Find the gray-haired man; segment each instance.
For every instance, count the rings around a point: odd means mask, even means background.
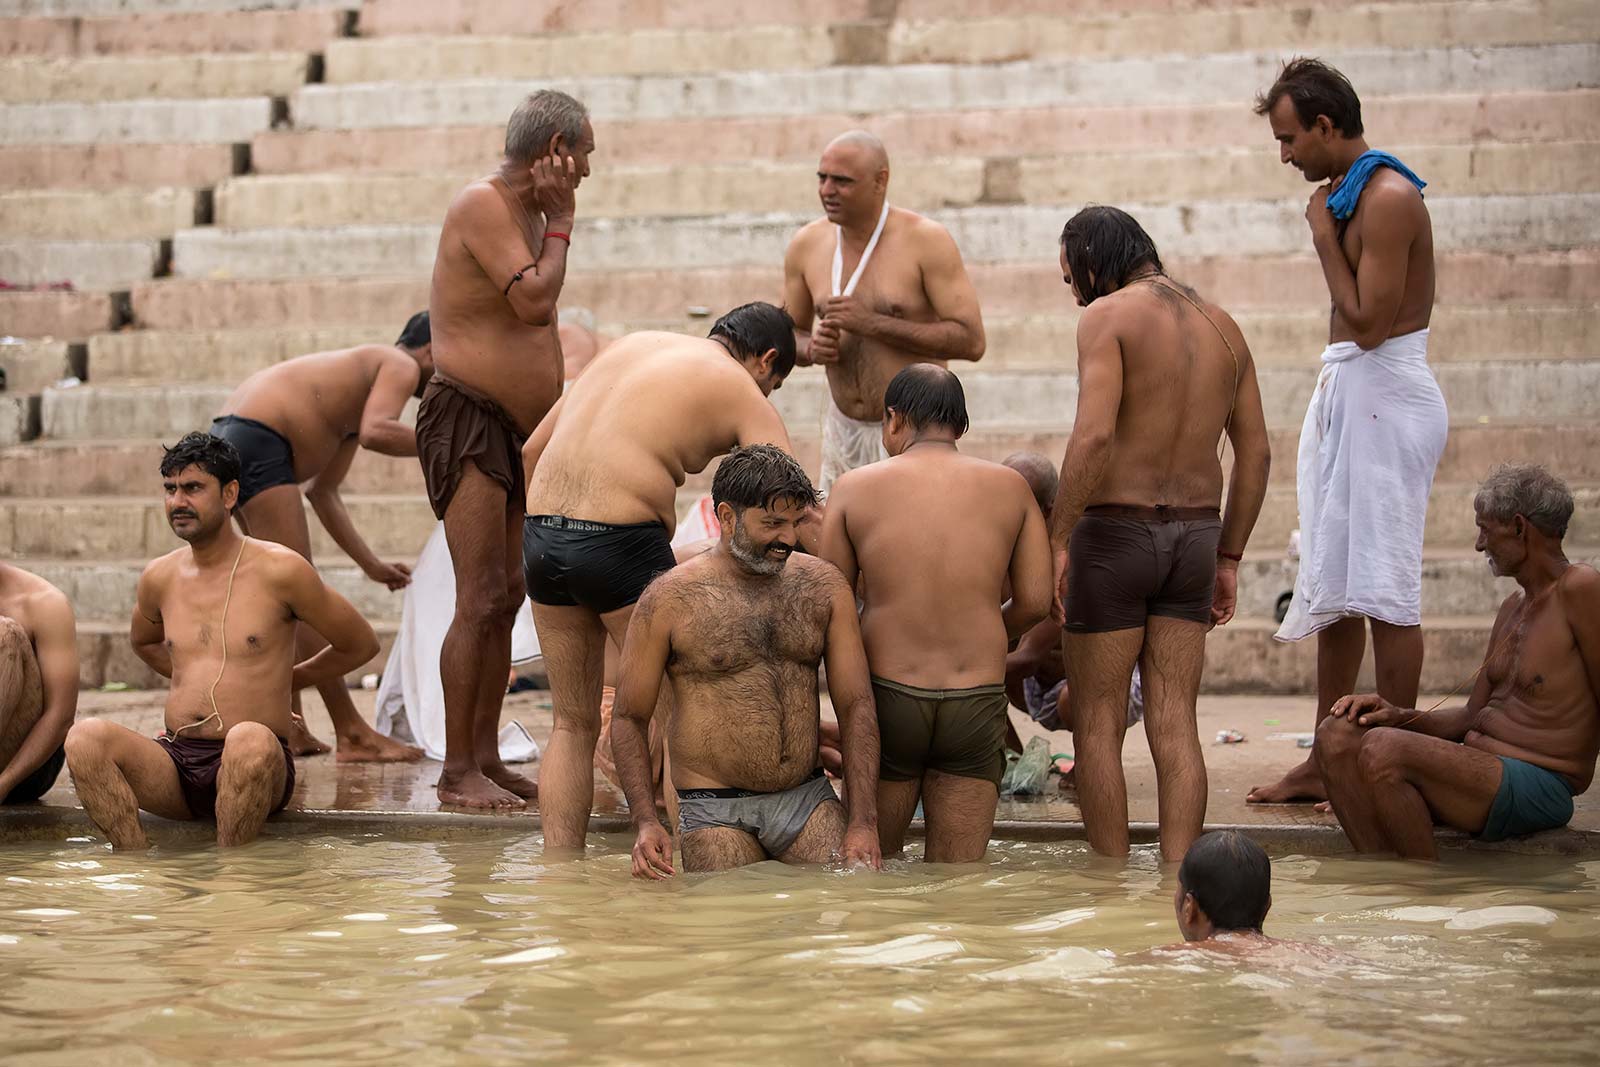
[[[1561,546],[1575,503],[1566,485],[1539,466],[1506,466],[1493,471],[1475,498],[1478,533],[1476,546],[1497,576],[1514,578],[1521,588],[1503,602],[1492,630],[1483,668],[1465,706],[1443,710],[1397,708],[1377,695],[1350,696],[1336,702],[1317,732],[1314,756],[1334,810],[1353,845],[1362,852],[1394,852],[1405,858],[1435,858],[1433,827],[1436,821],[1491,841],[1566,825],[1573,812],[1573,797],[1590,787],[1600,746],[1600,571],[1566,560]]]
[[[508,124],[504,160],[495,174],[469,183],[452,201],[444,222],[433,273],[430,303],[435,374],[422,397],[416,428],[417,448],[433,510],[443,520],[455,573],[456,611],[442,648],[440,664],[446,713],[446,760],[437,788],[441,802],[476,809],[520,807],[537,793],[533,781],[506,768],[498,756],[497,737],[514,618],[523,598],[519,544],[524,510],[523,442],[562,393],[563,367],[556,314],[575,214],[574,190],[587,174],[595,137],[584,105],[564,94],[547,90],[533,93],[514,112]]]

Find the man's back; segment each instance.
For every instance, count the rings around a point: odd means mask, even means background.
[[[675,495],[687,475],[703,470],[712,459],[740,443],[788,443],[780,418],[757,384],[718,341],[645,331],[618,340],[593,361],[530,440],[530,450],[548,435],[532,469],[528,489],[528,514],[551,514],[618,524],[662,521],[670,532],[676,524]]]
[[[950,445],[931,442],[912,447],[897,457],[850,472],[837,483],[828,508],[842,508],[844,528],[865,585],[862,633],[873,674],[926,689],[955,689],[1003,682],[1008,640],[1001,612],[1004,586],[1027,518],[1038,513],[1023,477],[1006,467],[962,455]]]
[[[1121,349],[1121,395],[1112,450],[1103,479],[1089,504],[1169,505],[1177,507],[1216,506],[1220,503],[1223,479],[1219,449],[1249,357],[1242,335],[1229,316],[1214,305],[1190,303],[1199,298],[1162,276],[1130,285],[1095,301],[1085,313],[1080,330],[1080,350],[1110,333]]]

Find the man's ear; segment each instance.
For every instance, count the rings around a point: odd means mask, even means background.
[[[1516,535],[1520,538],[1526,535],[1528,524],[1524,516],[1519,514],[1514,516],[1513,522]]]
[[[240,486],[238,480],[232,480],[223,485],[221,490],[222,502],[225,509],[231,515],[235,510],[237,506]]]
[[[715,514],[725,536],[737,526],[737,516],[731,504],[725,501],[716,506]]]
[[[759,357],[758,362],[758,367],[764,373],[770,374],[773,370],[775,362],[778,356],[777,348],[770,348]]]
[[[1186,925],[1193,926],[1198,925],[1202,918],[1202,914],[1194,895],[1186,892],[1183,902],[1183,917]]]
[[[568,146],[564,134],[558,132],[553,135],[548,143],[546,155],[560,159],[568,153]]]
[[[1331,139],[1335,132],[1335,128],[1331,120],[1328,116],[1319,114],[1314,122],[1313,128],[1324,140]]]

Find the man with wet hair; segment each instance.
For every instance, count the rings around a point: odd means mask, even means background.
[[[1050,563],[1045,524],[1024,477],[1005,466],[961,455],[956,445],[969,423],[961,381],[943,366],[915,363],[896,374],[885,391],[883,440],[890,459],[848,472],[837,481],[824,518],[822,556],[836,565],[852,588],[861,578],[865,605],[861,620],[882,746],[878,791],[879,831],[883,853],[898,854],[919,799],[925,811],[927,862],[971,862],[983,858],[988,843],[1005,764],[1007,646],[1049,613]],[[1008,581],[1012,598],[1002,603]]]
[[[66,596],[49,582],[8,563],[0,562],[0,805],[37,802],[54,785],[65,762],[64,740],[75,718],[79,681],[79,662],[74,614]]]
[[[1132,671],[1140,666],[1146,729],[1157,773],[1161,847],[1165,859],[1178,861],[1201,831],[1207,799],[1206,770],[1197,735],[1196,702],[1208,629],[1230,621],[1236,601],[1237,569],[1266,493],[1270,452],[1255,367],[1243,335],[1227,312],[1166,276],[1154,243],[1134,218],[1114,207],[1091,206],[1077,213],[1063,228],[1060,258],[1063,276],[1084,311],[1077,330],[1079,400],[1051,521],[1051,539],[1064,614],[1066,673],[1073,685],[1078,797],[1091,847],[1107,855],[1125,855],[1129,848],[1126,787],[1121,760]],[[1235,452],[1225,515],[1219,513],[1223,490],[1221,443],[1225,436]]]
[[[533,781],[509,769],[501,759],[497,741],[515,617],[522,603],[519,544],[525,507],[521,446],[562,393],[564,372],[556,307],[563,285],[575,215],[575,190],[588,173],[595,136],[585,106],[564,93],[541,89],[519,105],[508,123],[504,158],[496,174],[468,183],[450,205],[443,225],[430,296],[436,374],[424,393],[416,424],[417,447],[433,511],[443,521],[455,576],[456,608],[439,657],[446,722],[446,758],[437,789],[441,803],[478,810],[521,807],[538,793]]]
[[[1484,662],[1465,706],[1442,710],[1401,707],[1375,693],[1339,699],[1318,728],[1312,755],[1342,827],[1358,852],[1394,852],[1404,858],[1435,859],[1434,824],[1465,830],[1488,842],[1566,825],[1573,812],[1573,799],[1592,783],[1600,739],[1600,572],[1567,560],[1561,547],[1575,504],[1567,486],[1540,466],[1501,466],[1491,473],[1476,495],[1477,548],[1496,576],[1513,578],[1520,588],[1503,602],[1491,632]]]
[[[593,799],[593,755],[600,724],[604,645],[608,634],[620,647],[635,603],[654,577],[674,566],[671,538],[676,526],[676,491],[686,478],[736,446],[761,443],[790,446],[783,422],[767,396],[780,386],[796,362],[793,322],[782,309],[759,301],[736,308],[714,323],[707,340],[660,332],[637,332],[608,345],[544,418],[522,452],[521,461],[529,475],[522,549],[527,589],[552,691],[554,727],[540,770],[539,801],[546,846],[562,849],[582,848]]]
[[[1180,866],[1174,904],[1178,926],[1186,942],[1207,942],[1209,947],[1222,947],[1225,942],[1243,942],[1229,947],[1243,948],[1273,942],[1263,934],[1264,922],[1271,906],[1271,861],[1263,849],[1243,833],[1229,829],[1202,834],[1187,851]]]
[[[799,362],[826,367],[830,397],[823,428],[821,487],[825,494],[843,472],[886,458],[881,438],[884,387],[901,369],[913,363],[980,359],[986,347],[979,303],[954,240],[943,226],[911,211],[887,204],[889,165],[884,145],[872,134],[858,130],[839,135],[824,150],[818,169],[819,197],[826,216],[803,227],[791,241],[785,256],[785,302],[803,336]]]
[[[1287,642],[1317,636],[1318,722],[1355,686],[1370,626],[1378,693],[1401,707],[1416,702],[1424,653],[1420,613],[1422,557],[1427,504],[1448,431],[1447,408],[1426,357],[1435,283],[1431,222],[1421,191],[1424,183],[1392,155],[1368,149],[1358,97],[1345,75],[1315,59],[1298,57],[1285,65],[1275,83],[1257,99],[1256,112],[1267,117],[1282,159],[1317,185],[1305,213],[1332,301],[1329,341],[1301,433],[1296,470],[1301,556],[1293,598],[1277,637]],[[1271,786],[1252,788],[1247,802],[1282,803],[1324,799],[1327,792],[1309,758]]]
[[[830,564],[796,551],[800,527],[818,497],[803,469],[779,446],[755,445],[735,449],[718,466],[711,489],[722,537],[715,547],[654,580],[639,602],[628,629],[612,728],[614,755],[637,833],[632,859],[634,876],[656,879],[674,875],[671,838],[656,816],[646,737],[664,675],[670,679],[674,710],[666,729],[672,782],[677,795],[683,867],[689,871],[721,870],[771,859],[789,863],[843,862],[880,866],[875,804],[879,738],[852,588]],[[848,816],[820,767],[818,670],[825,662],[828,688],[841,727]]]
[[[401,418],[407,399],[420,396],[433,371],[428,311],[411,317],[394,346],[374,344],[301,356],[255,372],[235,389],[210,427],[212,434],[231,443],[241,456],[239,500],[233,515],[247,536],[284,544],[311,560],[311,537],[304,506],[306,499],[331,537],[370,579],[397,591],[409,582],[409,566],[379,559],[355,527],[339,492],[359,448],[391,456],[416,456],[416,433]],[[382,736],[361,718],[340,678],[317,687],[334,725],[338,762],[420,760],[423,751]],[[295,692],[291,747],[297,757],[329,751],[327,745],[308,734],[300,717],[300,694]],[[314,634],[304,630],[301,658],[317,651]]]
[[[138,814],[141,809],[168,819],[216,819],[218,845],[242,845],[256,838],[266,817],[288,804],[295,783],[294,760],[287,742],[294,691],[343,677],[375,657],[379,645],[371,628],[349,602],[326,586],[308,560],[287,546],[240,535],[229,518],[239,495],[240,459],[231,443],[197,431],[167,450],[160,466],[168,523],[185,545],[149,563],[139,579],[130,632],[133,649],[152,669],[171,680],[165,711],[165,733],[153,740],[107,720],[87,719],[72,726],[65,743],[67,763],[86,813],[116,849],[147,847]],[[319,651],[303,659],[297,652],[297,628],[308,627],[323,639]]]

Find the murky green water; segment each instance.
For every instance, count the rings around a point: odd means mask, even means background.
[[[1125,865],[1093,859],[1080,844],[999,844],[984,866],[937,868],[903,862],[880,874],[799,870],[773,865],[649,886],[630,880],[624,839],[608,838],[586,862],[542,866],[537,839],[484,836],[435,844],[383,839],[275,838],[226,854],[198,844],[125,857],[89,841],[7,845],[0,855],[0,1056],[9,1064],[503,1063],[660,1064],[1194,1063],[1329,1064],[1594,1064],[1600,1050],[1600,861],[1451,852],[1438,867],[1293,856],[1276,859],[1271,934],[1321,945],[1319,953],[1284,951],[1247,961],[1198,952],[1150,953],[1178,939],[1170,908],[1173,875],[1146,851]]]

